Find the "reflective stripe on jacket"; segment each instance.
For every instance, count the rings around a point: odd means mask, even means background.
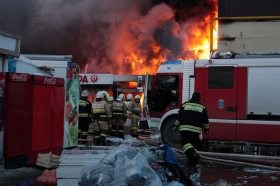
[[[201,131],[202,126],[204,129],[209,129],[209,123],[207,111],[205,107],[205,106],[198,102],[193,100],[190,100],[190,101],[183,103],[179,111],[179,112],[176,122],[175,120],[175,125],[178,126],[180,131],[189,131],[198,133],[202,132]]]

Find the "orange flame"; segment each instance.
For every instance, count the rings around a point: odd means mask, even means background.
[[[104,54],[99,52],[98,59],[92,57],[90,62],[86,69],[89,72],[109,72],[115,74],[127,74],[136,75],[149,73],[150,74],[155,74],[160,64],[168,60],[209,59],[210,50],[210,27],[211,19],[217,16],[217,0],[207,0],[211,8],[200,5],[189,12],[183,20],[176,20],[176,11],[166,4],[162,3],[153,7],[145,15],[141,15],[133,9],[122,14],[120,13],[119,21],[111,25],[109,30],[107,31],[106,40],[108,43],[104,49]],[[217,48],[217,21],[215,21],[213,43],[213,48]]]
[[[212,18],[217,17],[218,13],[217,12],[217,4],[216,7],[216,11],[210,15],[207,16],[202,20],[196,23],[188,23],[184,25],[192,34],[192,38],[187,38],[183,35],[178,35],[184,42],[185,49],[181,59],[185,60],[190,59],[208,59],[210,53],[209,48],[210,50],[210,22]],[[131,68],[133,69],[133,74],[146,74],[146,72],[151,74],[155,74],[160,64],[168,59],[167,56],[171,53],[167,49],[163,49],[160,45],[155,44],[152,46],[153,54],[162,54],[154,58],[150,59],[148,64],[150,64],[146,66],[140,65],[149,59],[148,58],[146,54],[143,55],[140,51],[132,52],[125,57],[125,63],[131,64]],[[213,44],[214,44],[213,48],[216,49],[217,47],[217,29],[218,21],[216,21],[214,27],[214,38],[213,36],[214,41]],[[202,25],[204,25],[206,29],[202,31],[199,27]],[[142,68],[137,68],[139,66]]]
[[[128,87],[131,88],[137,88],[137,82],[128,82]]]

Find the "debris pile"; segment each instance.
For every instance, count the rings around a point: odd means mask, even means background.
[[[93,163],[85,165],[80,174],[79,179],[79,186],[107,185],[110,186],[126,186],[130,185],[139,186],[146,185],[169,186],[174,186],[187,185],[180,183],[182,178],[178,178],[178,175],[172,171],[172,167],[167,166],[171,164],[165,161],[166,152],[162,146],[158,148],[144,147],[140,148],[131,146],[131,145],[122,144],[115,148],[108,153],[101,161],[97,163]],[[201,184],[199,175],[195,174],[189,178],[185,177],[190,181],[188,185],[192,185],[196,186]],[[177,166],[175,162],[172,166]]]

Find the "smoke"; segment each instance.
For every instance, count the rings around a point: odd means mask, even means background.
[[[69,55],[73,55],[74,60],[84,71],[86,68],[88,73],[141,74],[145,73],[150,69],[155,69],[163,60],[172,59],[180,59],[197,58],[198,53],[192,47],[191,43],[201,44],[198,38],[202,36],[209,25],[209,17],[214,17],[216,9],[217,0],[123,0],[119,1],[113,0],[50,0],[44,1],[30,0],[26,1],[18,0],[0,0],[0,30],[20,35],[22,39],[21,53],[38,54]],[[207,36],[210,34],[206,32]]]

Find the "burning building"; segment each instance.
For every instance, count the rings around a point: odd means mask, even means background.
[[[0,29],[20,35],[22,39],[21,53],[38,54],[70,54],[74,57],[73,61],[81,67],[81,73],[92,73],[127,74],[144,74],[147,72],[154,74],[159,65],[164,61],[172,59],[208,58],[209,52],[209,34],[210,20],[217,15],[217,0],[145,0],[124,0],[120,1],[108,0],[99,1],[95,0],[55,0],[41,1],[31,0],[27,2],[19,0],[2,0],[0,10]],[[11,20],[14,24],[9,24]]]

